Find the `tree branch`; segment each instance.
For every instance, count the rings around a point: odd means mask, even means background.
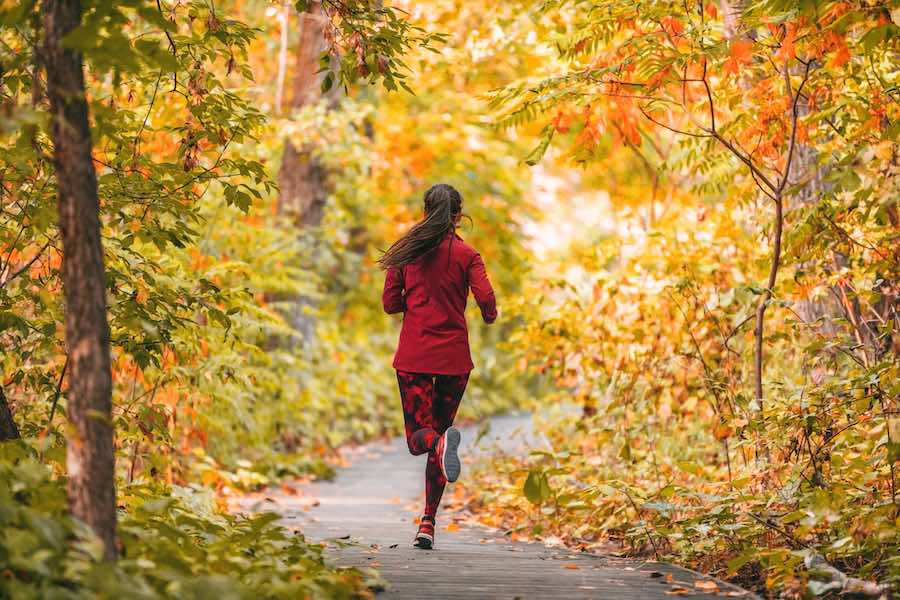
[[[52,243],[53,239],[52,238],[43,245],[29,261],[20,268],[14,272],[0,283],[0,290],[11,281],[26,271],[41,257],[43,253]]]

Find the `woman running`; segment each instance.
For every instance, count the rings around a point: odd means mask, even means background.
[[[450,185],[438,184],[427,190],[424,199],[424,218],[386,251],[378,263],[387,271],[382,300],[387,314],[403,313],[402,329],[393,363],[397,373],[409,450],[414,456],[428,453],[425,475],[425,509],[412,545],[429,550],[434,544],[436,512],[446,483],[457,481],[462,466],[457,452],[460,442],[460,432],[452,425],[473,365],[470,353],[465,315],[468,293],[471,288],[485,323],[493,323],[497,315],[495,297],[480,255],[455,233],[462,214],[462,200],[459,192]]]

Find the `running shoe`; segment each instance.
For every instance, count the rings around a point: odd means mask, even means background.
[[[420,520],[418,531],[413,542],[413,546],[422,549],[432,549],[434,543],[435,523],[434,517],[429,515],[423,515]]]
[[[461,463],[458,454],[458,450],[461,439],[461,435],[458,429],[454,427],[449,427],[439,440],[436,449],[438,464],[444,476],[448,482],[454,482],[458,479],[461,469]]]

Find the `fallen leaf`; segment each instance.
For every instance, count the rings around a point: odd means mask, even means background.
[[[698,581],[694,583],[695,587],[706,592],[714,593],[719,591],[719,587],[715,581]]]
[[[569,563],[564,565],[564,568],[571,570],[579,570],[580,568],[578,565],[573,563]]]
[[[459,525],[455,523],[451,523],[446,526],[446,531],[450,532],[454,532],[459,531]]]
[[[687,595],[691,592],[689,589],[681,587],[675,587],[670,590],[666,591],[666,595],[678,595],[680,596]]]
[[[284,482],[281,487],[282,492],[290,496],[294,496],[299,495],[300,492],[294,487]]]

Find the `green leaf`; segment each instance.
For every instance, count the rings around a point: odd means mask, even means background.
[[[524,160],[527,165],[532,166],[536,165],[542,159],[548,148],[554,136],[555,130],[552,124],[548,124],[543,129],[541,133],[541,139],[537,147],[534,148]]]
[[[525,496],[532,504],[539,505],[544,503],[552,494],[546,474],[543,470],[533,469],[529,473],[523,487],[523,492]]]

